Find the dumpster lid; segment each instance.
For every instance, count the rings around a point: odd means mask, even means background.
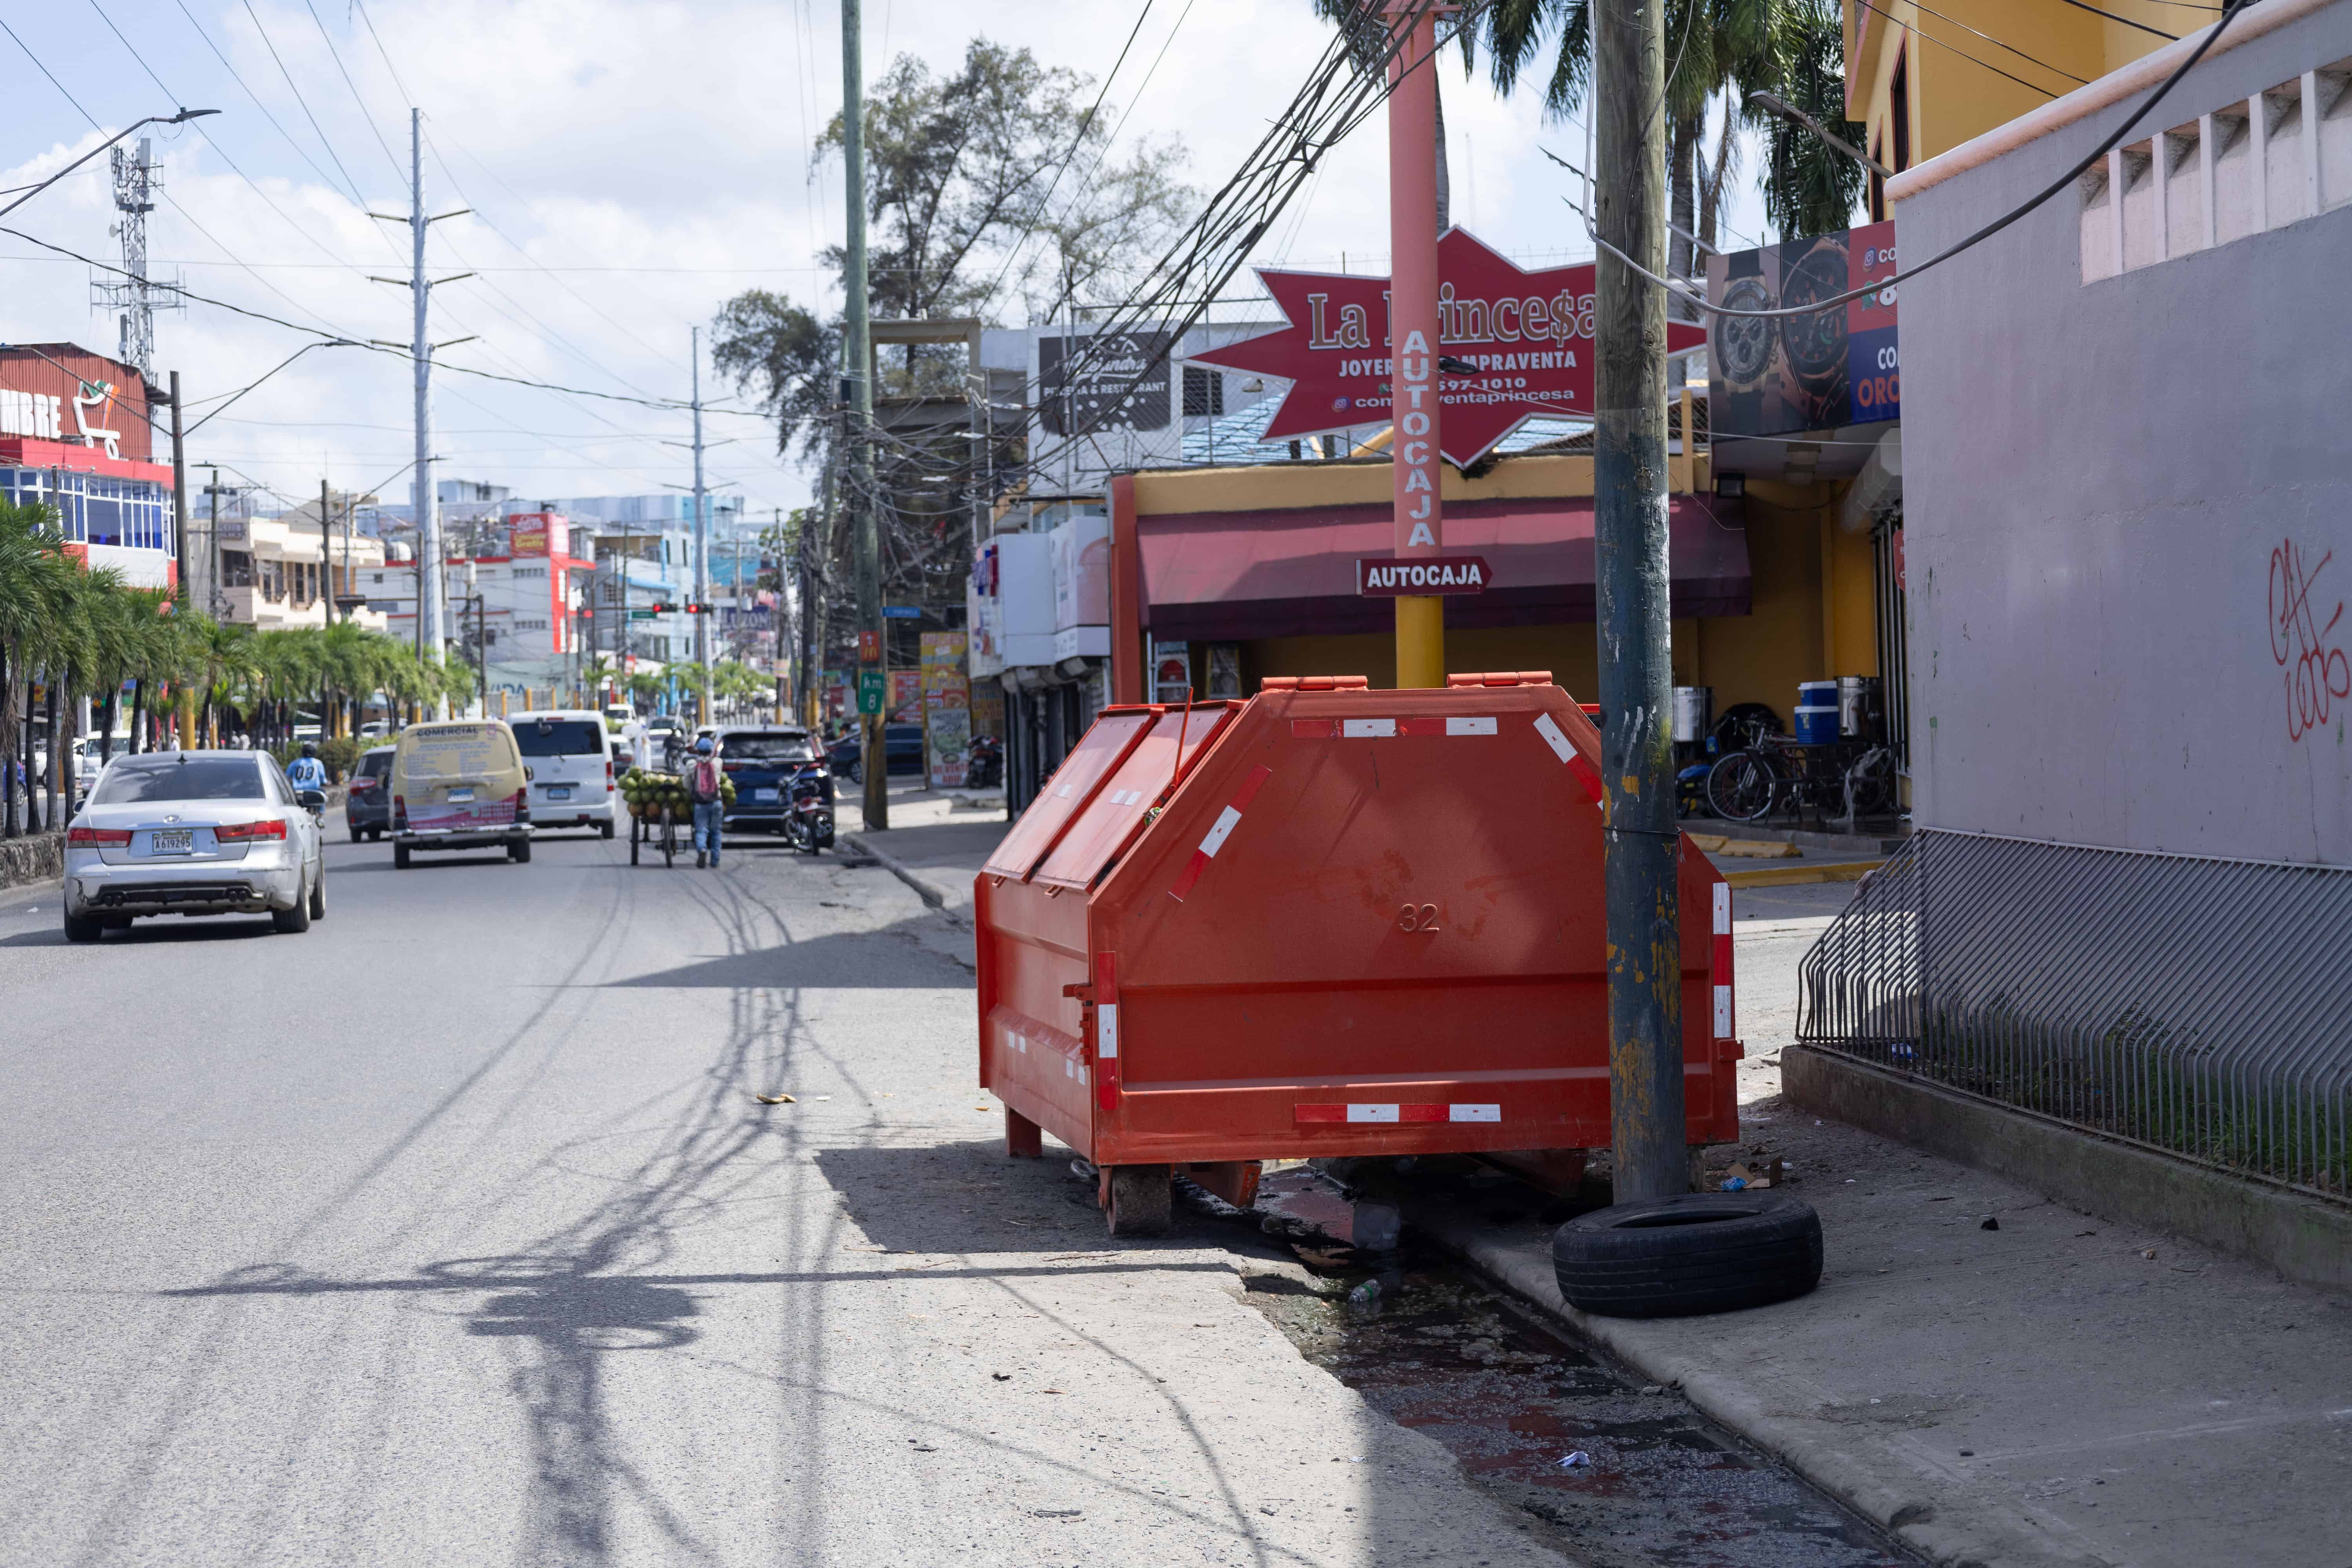
[[[1150,728],[1158,716],[1157,709],[1107,709],[1055,772],[982,868],[986,874],[1023,879],[1043,860],[1096,789]]]
[[[1169,708],[1102,782],[1034,874],[1031,881],[1080,890],[1087,889],[1144,826],[1147,815],[1181,771],[1188,771],[1243,705],[1237,701],[1198,703],[1188,711],[1181,704]]]

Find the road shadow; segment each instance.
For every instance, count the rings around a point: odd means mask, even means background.
[[[1213,1247],[1257,1251],[1256,1237],[1232,1224],[1181,1204],[1164,1241],[1111,1237],[1097,1202],[1095,1179],[1073,1172],[1073,1152],[1048,1139],[1043,1159],[1009,1159],[1001,1138],[957,1139],[912,1147],[868,1146],[819,1149],[810,1158],[844,1202],[859,1228],[878,1247],[896,1252],[935,1254],[1040,1253],[1100,1256],[1108,1262],[1127,1255]]]
[[[604,983],[609,988],[709,988],[740,990],[766,987],[804,987],[819,989],[928,989],[969,987],[970,976],[949,959],[908,943],[875,942],[876,936],[891,934],[893,927],[878,931],[838,933],[763,948],[721,954],[640,976]]]

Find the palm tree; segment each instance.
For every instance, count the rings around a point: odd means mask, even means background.
[[[30,746],[26,745],[19,768],[18,742],[26,736],[34,669],[40,650],[49,646],[58,628],[65,571],[71,570],[50,508],[0,501],[0,830],[12,837],[19,829],[18,795],[23,794],[22,823],[27,831],[35,826]],[[24,692],[25,708],[17,707],[18,691]]]
[[[1736,166],[1735,126],[1763,122],[1744,106],[1747,91],[1781,85],[1783,37],[1795,11],[1819,0],[1664,0],[1664,39],[1668,77],[1664,101],[1672,220],[1680,229],[1713,247],[1722,195]],[[1486,42],[1490,75],[1498,92],[1510,93],[1549,35],[1558,39],[1543,99],[1547,113],[1563,120],[1583,107],[1593,70],[1591,0],[1498,0],[1477,18],[1474,28]],[[1669,273],[1685,278],[1695,271],[1692,241],[1669,230]],[[1704,150],[1707,112],[1731,89],[1713,155]],[[1465,57],[1473,29],[1465,29]]]

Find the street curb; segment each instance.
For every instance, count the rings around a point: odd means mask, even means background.
[[[1938,1501],[1885,1484],[1863,1459],[1825,1443],[1807,1426],[1776,1413],[1752,1386],[1646,1342],[1634,1323],[1585,1313],[1564,1302],[1549,1267],[1549,1250],[1504,1245],[1425,1209],[1410,1209],[1406,1218],[1413,1227],[1485,1278],[1556,1319],[1648,1380],[1677,1388],[1696,1408],[1754,1444],[1939,1568],[1990,1568],[1994,1564],[2064,1568],[2113,1568],[2105,1560],[2064,1547],[2006,1510],[1957,1508],[1948,1496]]]
[[[2352,1210],[2121,1142],[1938,1085],[1794,1042],[1781,1050],[1782,1091],[1791,1105],[2011,1180],[2092,1215],[2184,1237],[2273,1269],[2288,1280],[2336,1290],[2352,1289]]]
[[[959,928],[969,929],[970,920],[947,907],[948,894],[935,884],[927,880],[887,852],[877,847],[860,834],[841,834],[839,843],[852,847],[858,853],[871,857],[918,894],[925,904]]]
[[[64,835],[60,830],[0,840],[0,889],[13,889],[62,879]]]

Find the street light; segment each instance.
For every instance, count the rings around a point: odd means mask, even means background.
[[[172,116],[151,116],[135,122],[108,140],[93,147],[81,157],[66,165],[47,179],[25,189],[25,194],[5,207],[0,207],[0,216],[5,216],[82,164],[149,123],[180,124],[221,112],[214,110],[192,110],[183,108]]]

